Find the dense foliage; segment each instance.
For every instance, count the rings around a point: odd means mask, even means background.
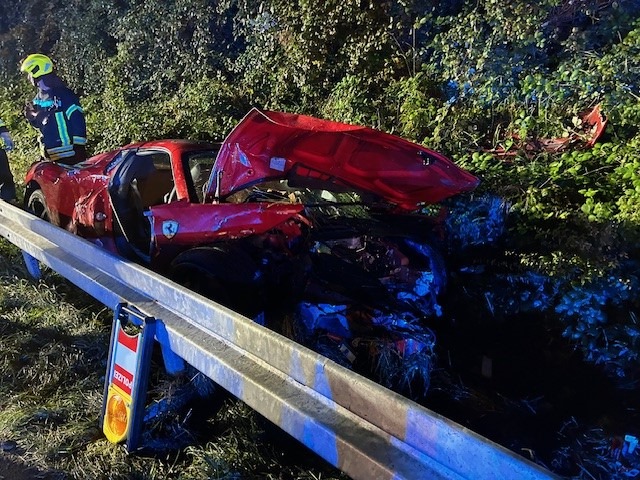
[[[21,117],[22,104],[32,92],[18,71],[19,61],[33,51],[52,55],[61,75],[81,93],[89,124],[90,149],[97,152],[135,140],[162,137],[221,139],[251,106],[297,112],[384,129],[442,151],[483,179],[475,199],[484,198],[504,215],[496,222],[493,209],[470,220],[451,224],[460,247],[467,248],[467,263],[484,264],[483,273],[518,289],[516,298],[493,294],[492,310],[508,312],[535,311],[559,324],[564,337],[626,387],[638,379],[639,300],[640,206],[640,0],[542,0],[538,2],[485,0],[327,0],[323,2],[278,0],[122,0],[106,3],[99,0],[29,0],[0,3],[0,115],[9,123],[19,146],[12,156],[17,178],[35,155],[35,134]],[[599,105],[609,121],[604,136],[591,148],[581,139],[586,133],[580,114]],[[526,140],[569,137],[577,139],[558,151],[524,149]],[[463,217],[479,211],[468,204],[451,206]],[[497,244],[502,253],[495,257],[477,244]],[[500,234],[478,223],[478,217],[498,224]]]

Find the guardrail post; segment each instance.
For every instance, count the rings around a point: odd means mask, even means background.
[[[169,375],[176,375],[185,371],[186,367],[184,359],[176,354],[171,348],[169,335],[163,322],[157,322],[156,324],[155,335],[156,339],[160,345],[165,369]]]
[[[41,279],[41,273],[39,263],[37,259],[23,250],[22,249],[22,253],[26,268],[31,277],[35,279]]]

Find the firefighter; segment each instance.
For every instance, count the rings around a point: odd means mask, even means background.
[[[49,160],[71,165],[81,162],[86,159],[86,124],[83,110],[78,97],[54,71],[53,61],[47,56],[42,54],[31,54],[22,62],[21,71],[27,73],[29,80],[38,90],[37,94],[34,99],[26,104],[24,112],[26,118],[32,126],[38,129],[40,133],[39,140],[43,156]]]
[[[13,203],[17,203],[16,196],[16,190],[13,176],[10,169],[7,152],[12,150],[14,146],[12,138],[4,121],[0,118],[0,137],[4,143],[0,148],[0,198],[5,201]]]

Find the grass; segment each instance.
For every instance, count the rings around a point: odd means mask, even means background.
[[[16,449],[4,453],[57,479],[241,479],[318,479],[345,478],[341,473],[315,456],[242,403],[221,391],[195,406],[165,415],[162,422],[148,423],[146,435],[163,442],[165,448],[141,455],[128,455],[123,446],[110,444],[104,437],[98,425],[112,316],[112,312],[53,272],[45,270],[42,280],[32,280],[23,265],[19,249],[0,239],[0,441],[16,441]],[[150,399],[165,397],[180,387],[184,380],[167,378],[157,365],[153,369]],[[188,439],[191,445],[176,447],[175,438]]]

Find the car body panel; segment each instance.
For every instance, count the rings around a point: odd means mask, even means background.
[[[108,177],[105,173],[105,164],[118,152],[114,151],[97,155],[82,164],[71,166],[54,162],[37,162],[33,164],[27,174],[25,183],[35,182],[39,185],[47,199],[50,220],[61,227],[73,230],[77,221],[88,227],[92,227],[94,207],[90,206],[96,202],[103,207],[107,203],[104,197],[106,184]]]
[[[296,204],[262,203],[252,204],[192,204],[184,202],[178,202],[170,204],[151,207],[149,216],[153,219],[152,236],[156,243],[156,248],[161,251],[164,246],[177,245],[200,245],[222,240],[228,241],[253,235],[259,235],[277,227],[299,234],[299,229],[292,223],[290,228],[286,226],[287,222],[292,219],[305,222],[300,214],[304,209],[304,205]]]
[[[478,179],[457,166],[443,155],[395,136],[369,128],[350,125],[300,115],[252,109],[224,141],[208,186],[207,198],[224,197],[238,190],[267,179],[285,177],[301,186],[326,182],[374,194],[403,209],[414,210],[424,203],[436,203],[455,194],[474,189],[478,184]]]

